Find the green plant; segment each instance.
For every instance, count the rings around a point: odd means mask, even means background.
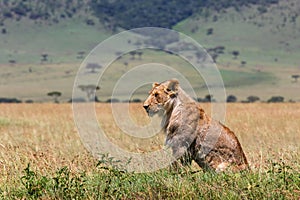
[[[37,198],[41,197],[44,193],[46,189],[47,185],[49,181],[47,177],[43,176],[40,176],[30,169],[30,164],[28,164],[26,168],[25,168],[23,172],[24,174],[21,178],[21,182],[22,184],[25,188],[25,192],[27,197]]]
[[[85,196],[86,188],[86,182],[87,178],[85,172],[81,172],[77,174],[71,174],[70,170],[66,167],[62,167],[62,168],[58,170],[52,180],[53,180],[53,190],[55,197],[59,197],[61,199],[83,199]]]

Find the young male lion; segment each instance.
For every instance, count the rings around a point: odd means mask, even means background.
[[[245,155],[237,138],[231,130],[219,122],[216,121],[207,116],[202,108],[179,87],[179,82],[176,80],[170,80],[160,83],[154,83],[153,87],[149,93],[149,97],[144,101],[144,107],[150,117],[163,110],[164,116],[162,123],[162,127],[166,134],[166,146],[171,148],[175,158],[180,160],[183,165],[190,164],[193,159],[203,170],[213,170],[217,172],[223,171],[226,169],[230,169],[236,171],[248,169],[248,164]]]

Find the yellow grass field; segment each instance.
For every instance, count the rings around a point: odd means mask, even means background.
[[[64,166],[68,166],[72,172],[83,171],[89,172],[92,167],[96,165],[97,161],[86,151],[77,132],[73,118],[72,108],[72,104],[0,104],[0,185],[17,185],[23,170],[30,162],[33,169],[38,170],[46,174],[50,174],[59,168]],[[291,103],[267,104],[263,103],[245,104],[235,103],[233,104],[227,104],[227,110],[226,125],[232,129],[238,137],[241,143],[253,171],[262,172],[266,170],[268,165],[272,162],[282,162],[300,172],[300,103]],[[122,133],[114,122],[110,108],[111,104],[104,104],[98,103],[96,107],[98,119],[104,130],[110,135],[111,139],[121,147],[131,151],[142,152],[161,148],[163,141],[163,135],[158,135],[150,139],[151,141],[135,139],[128,136],[122,136]],[[134,119],[137,123],[146,124],[149,120],[142,108],[142,104],[130,104],[130,112]],[[202,104],[205,110],[209,113],[210,104]]]

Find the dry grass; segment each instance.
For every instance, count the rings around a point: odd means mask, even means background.
[[[71,104],[0,104],[0,185],[6,184],[18,186],[20,177],[23,170],[29,162],[33,168],[45,174],[51,174],[61,167],[66,166],[73,172],[84,171],[89,173],[97,163],[84,148],[79,137],[74,123]],[[227,104],[227,114],[226,123],[238,136],[253,170],[261,172],[265,171],[270,163],[269,161],[276,162],[283,162],[299,172],[300,154],[300,103],[268,104],[258,103],[256,104]],[[124,135],[113,121],[110,108],[110,104],[96,104],[98,119],[103,127],[111,136],[111,140],[130,151],[143,152],[161,148],[163,141],[163,135],[157,135],[149,140],[135,139]],[[140,104],[131,104],[130,108],[130,112],[133,118],[137,123],[146,124],[148,119],[145,115]],[[209,112],[210,105],[204,103],[203,107]]]
[[[241,142],[252,168],[257,169],[265,169],[266,167],[267,161],[284,161],[290,165],[293,166],[299,170],[300,154],[300,108],[300,104],[287,103],[279,104],[268,104],[256,103],[254,104],[227,104],[227,120],[226,124],[236,133]]]

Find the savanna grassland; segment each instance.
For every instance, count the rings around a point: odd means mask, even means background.
[[[242,145],[251,167],[251,172],[213,174],[215,173],[203,173],[196,165],[176,172],[166,169],[148,173],[137,173],[118,171],[115,164],[115,160],[104,153],[102,159],[96,160],[86,151],[80,139],[74,122],[71,104],[43,104],[0,104],[0,199],[7,199],[193,199],[197,198],[214,199],[300,199],[300,103],[289,103],[267,104],[263,103],[243,104],[227,104],[226,123],[237,135]],[[161,148],[163,141],[163,135],[158,135],[151,139],[151,142],[136,140],[128,136],[124,136],[114,121],[111,112],[110,104],[99,104],[95,106],[99,122],[111,140],[121,147],[134,152],[143,153]],[[130,112],[133,120],[141,124],[146,124],[150,121],[145,115],[140,104],[130,104]],[[202,104],[206,111],[210,112],[210,104]]]

